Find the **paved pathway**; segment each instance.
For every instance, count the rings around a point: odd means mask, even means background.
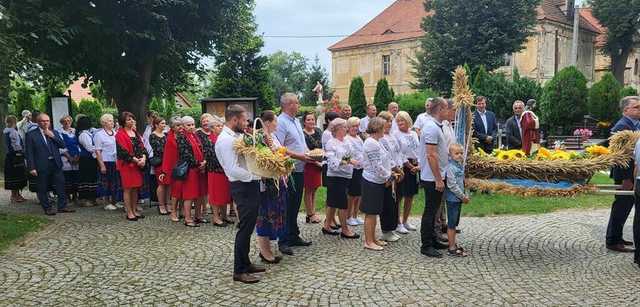
[[[251,305],[355,305],[379,305],[384,306],[450,304],[486,305],[490,304],[583,305],[640,305],[640,269],[632,263],[632,255],[608,253],[603,246],[603,234],[608,212],[604,210],[579,212],[573,211],[534,216],[463,219],[461,240],[473,256],[462,259],[430,259],[419,254],[419,233],[411,233],[382,252],[363,251],[360,241],[344,240],[321,235],[318,226],[303,226],[303,236],[314,241],[313,247],[295,250],[296,255],[269,267],[263,281],[252,286],[231,282],[233,228],[220,229],[209,226],[193,229],[176,224],[148,209],[146,219],[136,223],[126,222],[121,214],[94,208],[80,208],[78,213],[53,217],[54,223],[0,256],[0,305],[57,305],[61,306],[139,304],[168,305],[183,304],[228,306]],[[0,196],[0,211],[42,213],[33,203],[22,205],[7,205],[7,194]]]

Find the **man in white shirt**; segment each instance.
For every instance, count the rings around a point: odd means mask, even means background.
[[[28,132],[28,128],[31,121],[32,113],[28,110],[23,110],[21,114],[22,115],[22,119],[16,124],[16,129],[17,129],[20,136],[23,141],[25,140],[26,133]]]
[[[420,178],[425,191],[425,208],[422,216],[421,231],[421,253],[429,257],[442,257],[442,254],[436,249],[446,249],[448,246],[438,241],[434,227],[435,220],[438,209],[440,207],[445,186],[444,182],[445,176],[445,169],[448,163],[448,145],[443,132],[442,122],[447,115],[448,111],[447,101],[442,98],[435,98],[432,102],[428,111],[433,118],[424,125],[420,141],[419,164],[421,169]]]
[[[368,104],[367,107],[366,112],[366,116],[360,119],[360,123],[359,130],[360,133],[365,133],[367,129],[370,119],[371,119],[377,116],[377,109],[375,105],[373,104]]]
[[[399,110],[399,105],[395,102],[390,102],[388,106],[388,110],[387,111],[391,113],[393,115],[392,126],[390,132],[392,135],[399,131],[399,129],[395,119],[396,119],[396,115],[398,114]]]
[[[413,125],[414,131],[415,129],[419,136],[421,135],[421,131],[424,125],[428,120],[432,120],[432,118],[430,114],[429,116],[428,110],[433,99],[434,98],[428,98],[425,103],[425,112],[418,115],[416,120]]]
[[[231,105],[225,111],[226,123],[216,143],[215,149],[216,155],[230,182],[231,194],[237,207],[239,222],[239,228],[236,234],[234,246],[234,267],[233,280],[245,283],[256,283],[261,279],[253,273],[265,272],[265,268],[252,264],[249,257],[252,234],[255,228],[260,200],[260,177],[253,174],[247,169],[246,162],[243,156],[238,155],[233,148],[233,143],[238,139],[243,137],[243,133],[247,125],[247,113],[243,106]]]

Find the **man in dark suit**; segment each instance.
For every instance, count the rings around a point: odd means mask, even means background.
[[[479,96],[476,100],[476,110],[473,114],[473,136],[479,140],[479,146],[487,153],[491,153],[494,147],[493,143],[496,133],[497,127],[495,115],[493,112],[486,110],[487,102],[485,97]]]
[[[634,243],[624,240],[622,236],[624,225],[635,203],[634,196],[622,195],[616,195],[612,206],[606,234],[606,247],[610,250],[621,252],[632,252],[635,250],[625,247]],[[620,106],[623,116],[614,126],[611,130],[612,133],[620,131],[629,130],[633,131],[640,130],[640,98],[636,96],[631,96],[621,99]],[[611,171],[611,176],[614,180],[615,184],[622,185],[622,190],[630,191],[634,190],[634,169],[635,161],[630,161],[629,167],[613,167]],[[636,236],[636,232],[640,229],[636,218],[634,220],[634,237],[637,249],[640,238]]]
[[[506,142],[506,147],[509,149],[522,149],[522,130],[520,121],[524,110],[524,102],[518,100],[513,103],[513,107],[514,116],[510,117],[506,122],[505,126]]]
[[[66,208],[66,198],[64,190],[64,177],[62,169],[62,162],[59,149],[65,148],[65,144],[60,135],[57,131],[51,129],[49,116],[45,113],[40,113],[37,118],[37,122],[38,128],[32,130],[27,133],[25,139],[27,166],[29,171],[32,176],[36,177],[37,191],[37,196],[40,203],[44,210],[46,215],[54,215],[57,213],[50,207],[48,196],[48,187],[54,184],[57,197],[57,212],[61,213],[74,212],[73,210]]]

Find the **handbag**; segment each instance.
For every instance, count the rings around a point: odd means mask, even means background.
[[[187,176],[188,170],[188,164],[185,160],[176,164],[172,171],[172,178],[176,179],[177,180],[185,180]]]
[[[154,156],[150,158],[149,161],[150,166],[155,167],[156,167],[162,164],[162,158],[159,156]]]

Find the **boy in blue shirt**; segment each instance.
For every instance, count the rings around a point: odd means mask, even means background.
[[[450,256],[461,257],[466,257],[467,254],[462,247],[458,247],[456,243],[456,228],[459,223],[461,209],[461,205],[469,202],[469,196],[465,194],[464,181],[464,170],[462,165],[464,154],[463,147],[459,144],[451,144],[449,148],[449,163],[446,169],[446,187],[445,196],[447,208],[447,234],[449,246],[448,253]]]

